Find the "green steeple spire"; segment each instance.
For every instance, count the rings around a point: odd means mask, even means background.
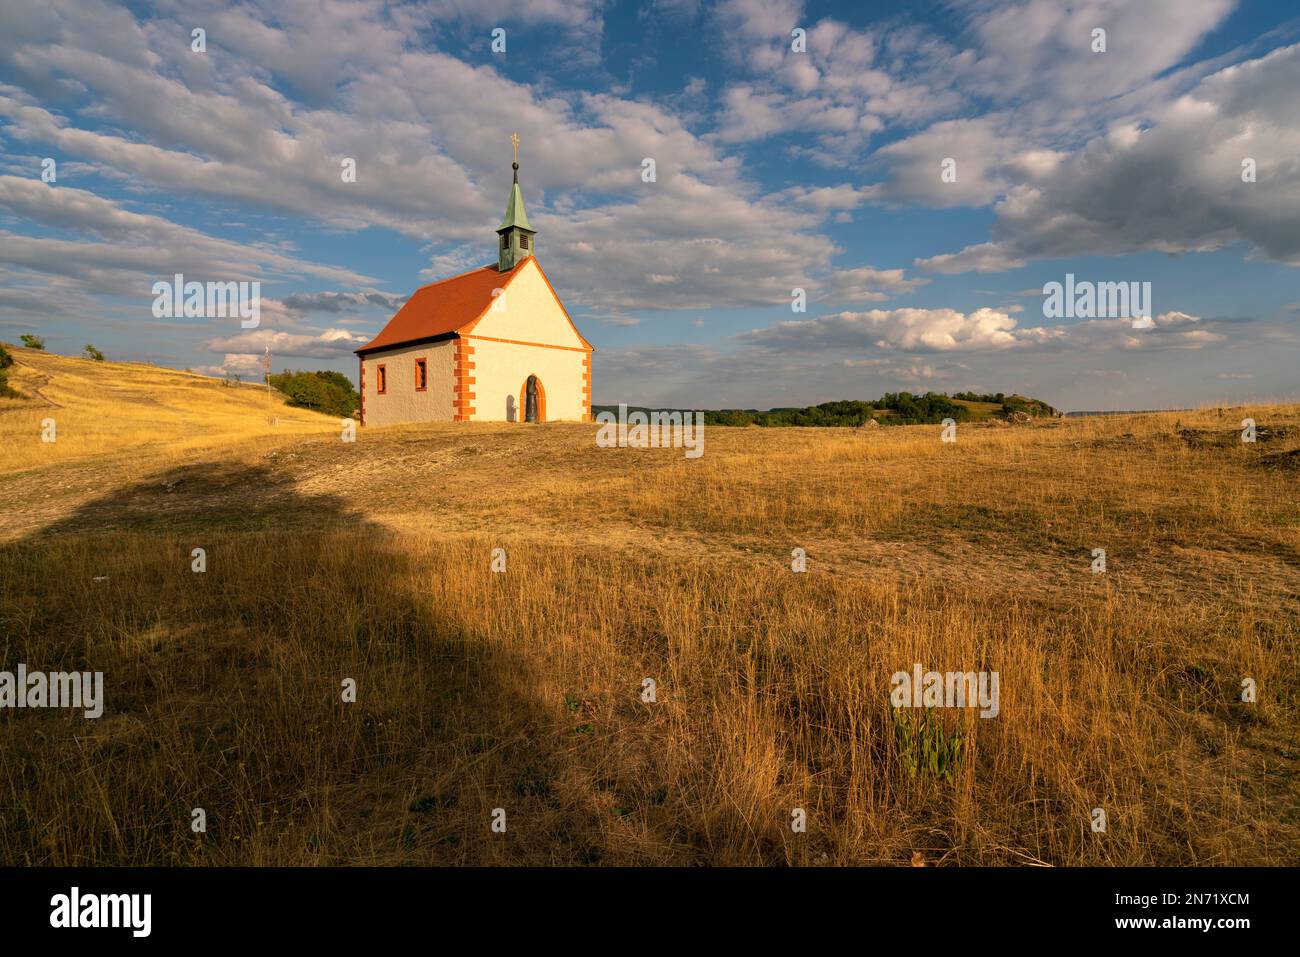
[[[518,182],[518,163],[513,164],[515,172],[513,185],[503,221],[500,230],[517,227],[532,231],[528,220],[522,196],[522,192]]]
[[[503,222],[497,230],[499,237],[499,271],[506,272],[532,254],[535,244],[533,238],[537,233],[529,224],[518,179],[518,136],[514,133],[511,138],[515,149],[515,160],[512,165],[514,173],[512,187]]]

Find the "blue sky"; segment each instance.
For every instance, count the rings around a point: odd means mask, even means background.
[[[907,391],[1022,391],[1066,409],[1151,408],[1295,397],[1300,340],[1300,9],[1282,0],[930,0],[860,4],[763,0],[342,2],[112,4],[55,0],[36,9],[0,9],[0,339],[34,331],[55,351],[75,353],[89,340],[112,357],[256,378],[268,344],[277,368],[336,368],[356,378],[352,350],[372,336],[416,286],[490,261],[510,179],[510,133],[521,135],[521,179],[542,265],[591,343],[595,403],[764,408]],[[261,326],[242,330],[237,319],[155,319],[151,285],[178,272],[195,281],[261,280]],[[1047,319],[1042,286],[1070,274],[1094,282],[1151,282],[1155,325],[1142,331],[1123,318]],[[791,311],[793,288],[807,290],[807,312]],[[342,181],[342,159],[356,159],[357,182]],[[192,50],[193,28],[206,30],[206,52]],[[506,52],[491,50],[493,29],[505,29]],[[57,180],[42,182],[43,159],[55,159]],[[1255,182],[1242,182],[1242,160],[1254,160]],[[656,161],[655,182],[641,179],[644,159]],[[940,176],[944,159],[955,160],[955,182]],[[792,30],[806,31],[805,50],[792,49]],[[1105,29],[1106,51],[1094,51],[1094,29]]]

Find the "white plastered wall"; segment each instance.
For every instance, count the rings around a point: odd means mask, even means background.
[[[537,375],[545,392],[545,420],[550,421],[580,421],[585,417],[583,352],[564,350],[479,339],[472,336],[468,340],[475,350],[474,421],[522,421],[521,393],[529,376]]]
[[[474,347],[474,421],[521,421],[520,394],[529,375],[540,378],[545,394],[545,417],[547,421],[580,421],[586,417],[584,360],[590,353],[557,302],[535,261],[530,258],[468,335],[465,340]]]

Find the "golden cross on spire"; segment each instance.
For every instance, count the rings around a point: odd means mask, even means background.
[[[517,163],[518,159],[518,146],[520,141],[517,132],[512,133],[511,140],[514,151],[514,162]]]

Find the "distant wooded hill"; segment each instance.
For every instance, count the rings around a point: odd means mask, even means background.
[[[999,393],[983,394],[963,392],[951,394],[930,392],[918,395],[907,392],[886,393],[878,400],[840,400],[802,408],[777,408],[765,411],[753,410],[704,410],[706,424],[730,426],[778,426],[857,427],[869,419],[876,419],[881,425],[936,424],[948,417],[960,422],[999,418],[1008,419],[1022,415],[1033,417],[1055,417],[1061,413],[1043,401],[1019,395]],[[605,411],[617,414],[618,406],[592,405],[593,415]],[[628,411],[687,411],[683,410],[652,410],[646,407],[630,406]]]

